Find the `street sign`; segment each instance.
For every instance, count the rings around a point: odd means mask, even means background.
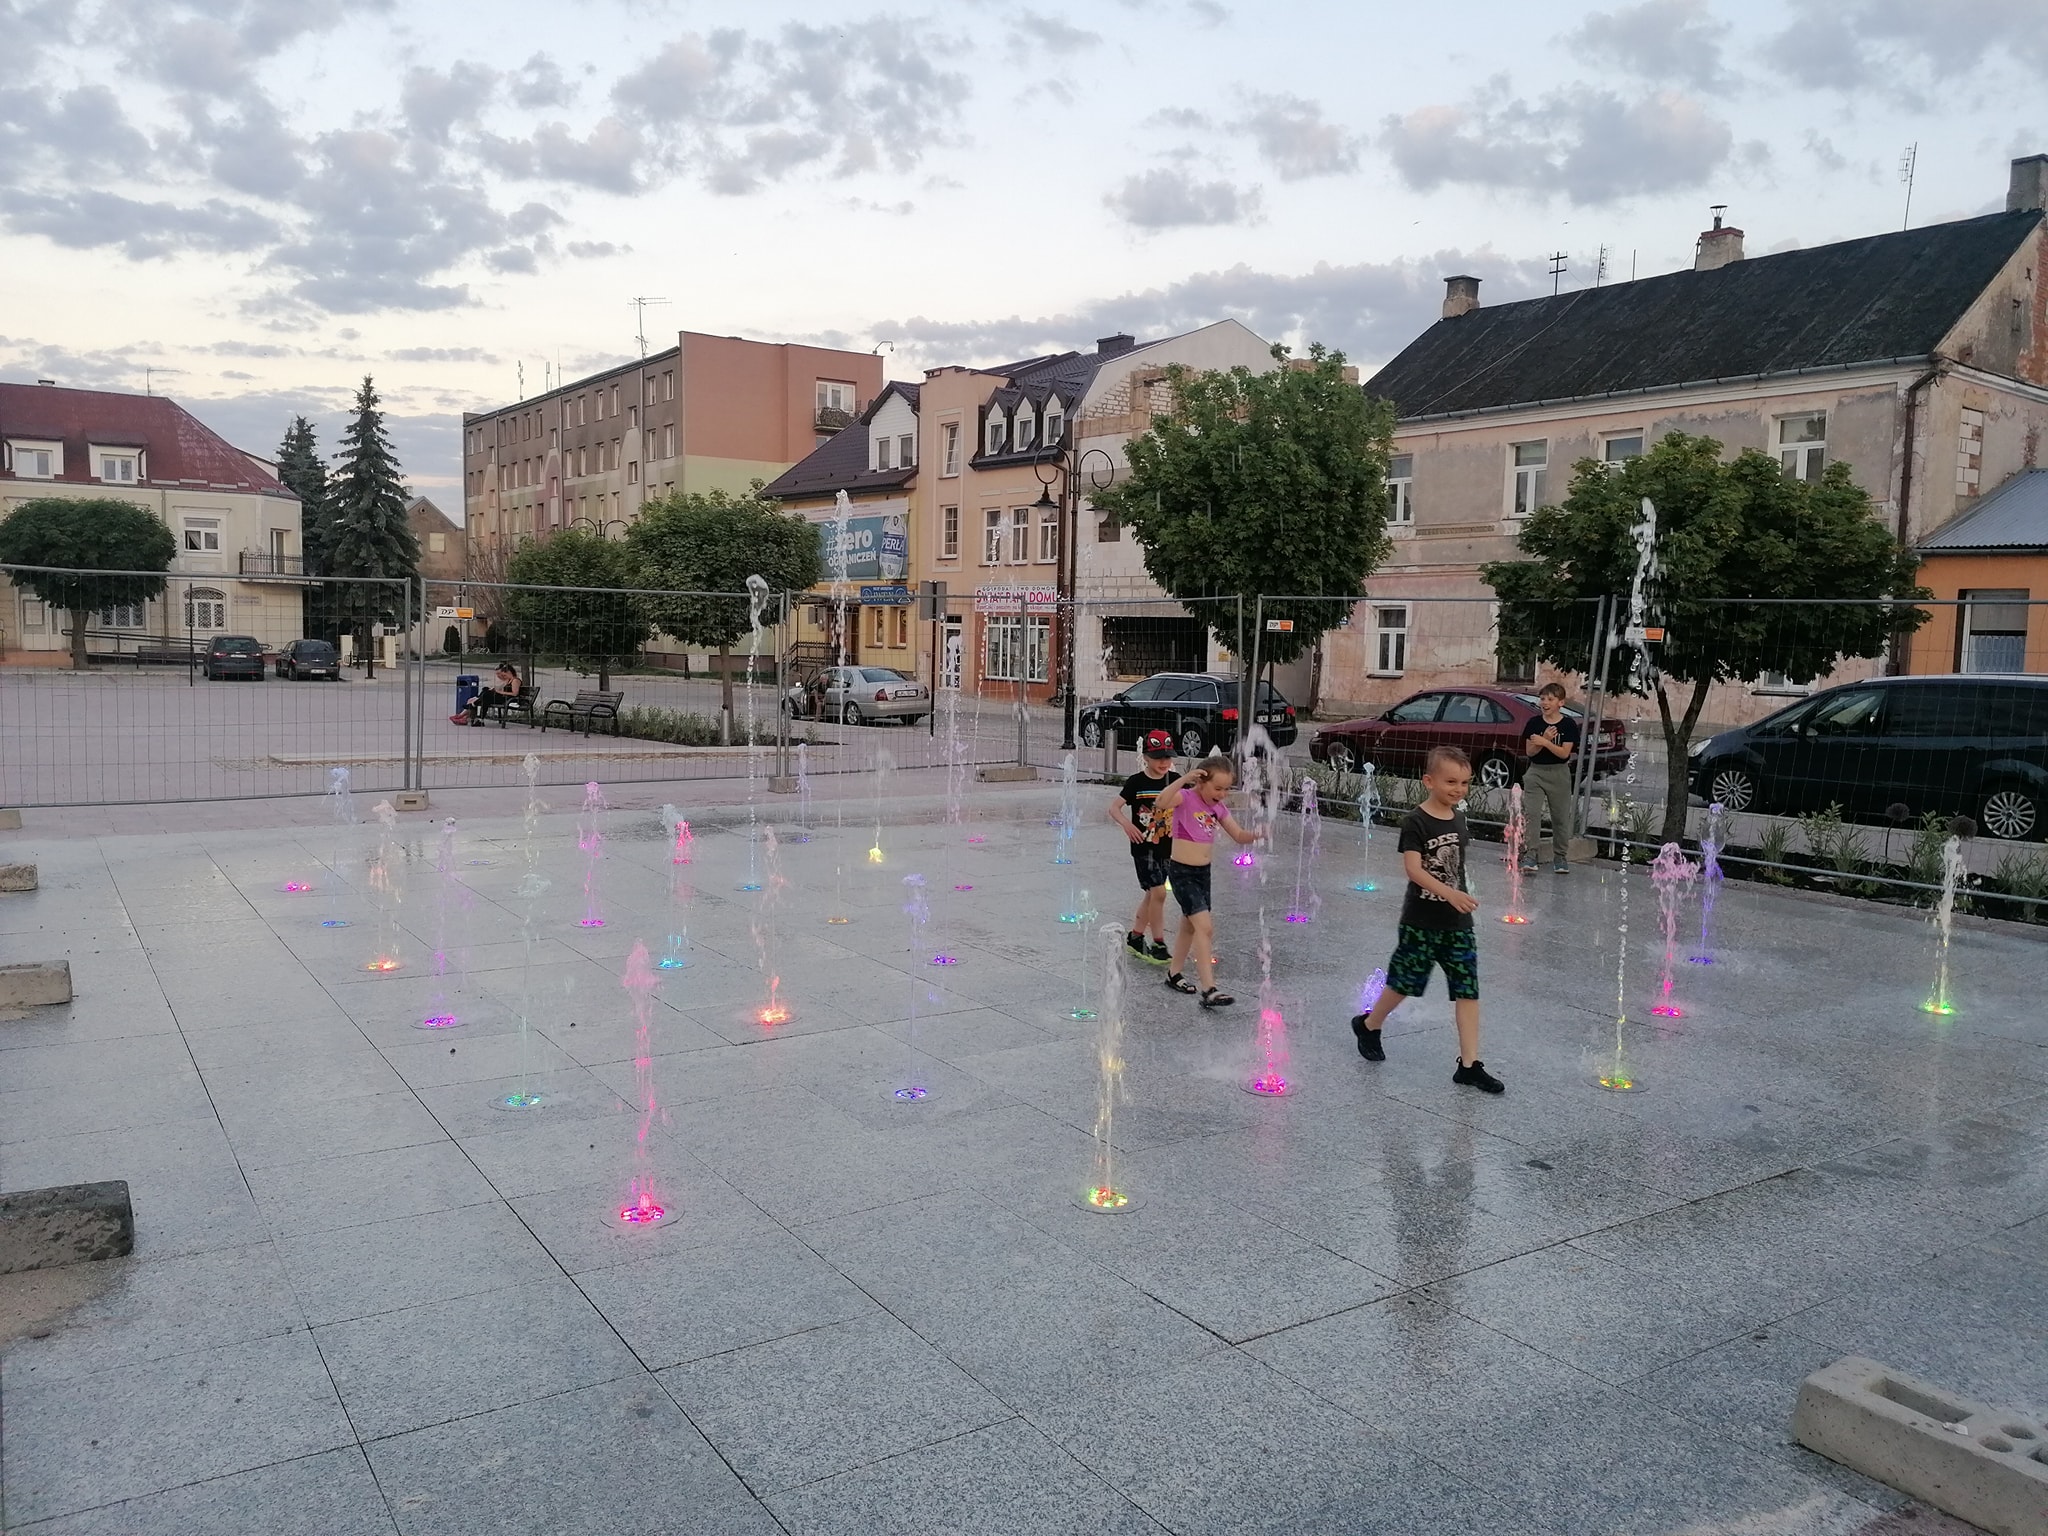
[[[460,617],[457,607],[444,605],[434,608],[433,617],[438,620],[451,620]]]
[[[935,622],[945,616],[947,600],[947,585],[944,581],[925,580],[920,583],[918,619],[922,622]]]
[[[1647,627],[1644,631],[1644,638],[1646,642],[1661,643],[1665,637],[1664,627],[1658,627]]]
[[[859,589],[859,600],[863,605],[886,606],[908,605],[912,600],[912,595],[907,587],[899,585],[862,585]]]
[[[1266,632],[1291,633],[1295,627],[1293,619],[1273,618],[1265,621]]]

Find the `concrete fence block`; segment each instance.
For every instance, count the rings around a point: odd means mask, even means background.
[[[68,961],[54,961],[0,965],[0,1008],[15,1008],[69,1003],[73,996]]]
[[[1957,1396],[1927,1382],[1861,1357],[1846,1357],[1809,1376],[1801,1385],[1793,1421],[1794,1438],[1805,1447],[1999,1536],[2048,1536],[2048,1424]]]
[[[20,810],[11,808],[0,809],[0,830],[20,830],[22,825]]]
[[[395,793],[392,797],[394,808],[401,812],[414,812],[430,809],[430,800],[428,790],[403,790]]]
[[[1036,769],[1028,765],[1010,764],[980,765],[976,770],[976,777],[979,782],[1019,782],[1033,780],[1037,777]]]
[[[38,866],[32,864],[0,864],[0,892],[30,892],[39,888]]]
[[[128,1184],[121,1179],[0,1194],[0,1275],[129,1255],[134,1249],[134,1219]]]

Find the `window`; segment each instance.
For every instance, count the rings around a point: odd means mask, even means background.
[[[643,403],[648,406],[654,405],[658,399],[658,381],[654,376],[649,376],[644,379],[644,390]]]
[[[1641,457],[1644,451],[1644,438],[1640,430],[1608,436],[1602,440],[1602,460],[1609,465],[1619,467],[1636,458]]]
[[[897,460],[899,467],[910,468],[914,466],[915,450],[913,434],[904,434],[899,437],[898,444]]]
[[[1817,737],[1870,736],[1876,735],[1883,704],[1883,691],[1875,689],[1845,691],[1821,702],[1807,719],[1806,734]]]
[[[673,459],[676,455],[676,427],[672,424],[663,427],[663,449],[661,457],[667,459]]]
[[[445,554],[447,549],[447,539],[445,534],[440,532],[431,532],[428,537],[428,553],[436,555]]]
[[[619,384],[614,384],[610,391],[610,410],[612,415],[616,417],[621,411],[621,390]]]
[[[626,484],[636,486],[639,482],[639,472],[640,464],[638,460],[628,462],[626,469]]]
[[[1097,538],[1099,543],[1119,542],[1121,535],[1121,523],[1113,514],[1103,513],[1097,524]]]
[[[10,444],[12,466],[15,474],[21,478],[46,479],[53,478],[62,472],[62,444],[37,444],[17,442]]]
[[[875,459],[874,468],[878,471],[885,471],[891,468],[891,439],[883,435],[875,440]]]
[[[1375,607],[1376,664],[1374,669],[1375,675],[1399,675],[1405,672],[1408,613],[1406,606]]]
[[[1454,694],[1449,696],[1441,714],[1442,723],[1453,724],[1493,725],[1510,723],[1511,717],[1503,707],[1481,696],[1472,694]]]
[[[1035,438],[1035,416],[1029,404],[1020,404],[1015,415],[1013,433],[1013,445],[1016,450],[1020,451],[1032,448]]]
[[[99,458],[99,479],[104,483],[133,484],[138,480],[138,454],[101,451]]]
[[[106,628],[141,628],[144,623],[144,605],[137,603],[113,605],[99,610],[95,616],[97,624]]]
[[[186,628],[193,630],[218,630],[226,627],[227,605],[223,594],[219,590],[208,588],[193,588],[188,590],[184,602]]]
[[[614,438],[610,443],[610,462],[606,467],[615,472],[620,468],[623,458],[623,440]]]
[[[1967,673],[2019,673],[2024,671],[2028,620],[2027,589],[1966,589],[1958,593],[1964,602],[1958,670]]]
[[[982,563],[986,565],[996,565],[1001,563],[1003,538],[1003,514],[1000,508],[990,508],[985,510],[984,542]]]
[[[987,417],[985,432],[985,455],[993,455],[1002,452],[1005,439],[1005,424],[1003,416],[999,409],[991,408]]]
[[[1387,712],[1385,719],[1395,723],[1426,723],[1435,721],[1445,695],[1431,693],[1406,701]]]
[[[1030,554],[1029,538],[1032,514],[1029,507],[1014,508],[1011,515],[1010,564],[1026,564]]]
[[[958,506],[942,507],[942,536],[941,559],[957,559],[959,555],[960,535],[960,510]]]
[[[1048,680],[1050,649],[1050,619],[1046,617],[1007,617],[991,615],[984,620],[983,676],[986,680],[1041,682]]]
[[[605,414],[605,392],[600,388],[595,395],[595,419],[601,421]]]
[[[960,428],[958,422],[949,422],[941,425],[942,457],[942,475],[950,477],[960,474],[959,449]]]
[[[574,451],[573,460],[573,466],[570,471],[573,475],[580,477],[588,474],[588,453],[586,448],[579,447]]]
[[[852,414],[854,399],[854,386],[850,383],[820,380],[816,385],[816,406],[819,412],[830,411]]]
[[[1778,453],[1787,479],[1813,482],[1820,480],[1826,463],[1826,413],[1813,413],[1777,419]]]
[[[892,644],[899,648],[906,647],[909,642],[909,608],[905,606],[897,606],[891,610],[893,635]]]
[[[183,547],[186,552],[217,552],[220,548],[220,528],[218,520],[186,518],[183,533]]]
[[[878,647],[885,643],[886,610],[879,606],[868,609],[872,644]]]
[[[1547,475],[1547,442],[1515,443],[1511,449],[1513,470],[1511,516],[1518,518],[1527,517],[1544,503]]]
[[[1496,645],[1496,683],[1505,686],[1532,686],[1536,683],[1537,663],[1535,647],[1527,641],[1501,636]]]
[[[661,398],[665,401],[674,399],[675,393],[675,374],[673,370],[663,372],[662,377],[662,391]]]
[[[272,562],[271,570],[276,573],[286,573],[289,558],[290,534],[288,530],[281,528],[270,529],[270,554]]]
[[[21,601],[22,627],[26,629],[44,629],[47,623],[47,605],[40,600],[24,596]]]
[[[1044,441],[1051,445],[1058,445],[1064,438],[1064,406],[1057,398],[1050,398],[1045,407]]]
[[[650,428],[645,431],[642,446],[642,457],[651,460],[656,457],[657,437],[655,429]]]
[[[1394,527],[1412,526],[1413,516],[1412,492],[1413,474],[1413,457],[1410,453],[1390,456],[1387,474],[1388,506],[1388,525]]]
[[[1041,563],[1056,563],[1059,557],[1060,509],[1056,507],[1039,509],[1037,559]]]

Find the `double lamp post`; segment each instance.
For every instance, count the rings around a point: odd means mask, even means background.
[[[1033,508],[1036,521],[1049,512],[1056,514],[1059,533],[1057,580],[1058,604],[1059,682],[1063,708],[1062,752],[1076,749],[1077,696],[1075,662],[1075,637],[1078,626],[1077,586],[1078,510],[1083,482],[1090,493],[1106,488],[1116,479],[1116,460],[1102,447],[1067,446],[1063,442],[1046,445],[1031,462],[1042,491]]]

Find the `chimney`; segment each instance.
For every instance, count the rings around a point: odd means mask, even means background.
[[[1733,227],[1724,227],[1722,215],[1727,205],[1713,205],[1713,223],[1711,228],[1700,235],[1696,252],[1695,271],[1714,270],[1743,259],[1743,230]]]
[[[1099,338],[1097,344],[1098,355],[1105,358],[1122,354],[1134,349],[1136,344],[1135,337],[1128,333],[1118,333],[1113,335]]]
[[[2011,163],[2010,187],[2006,207],[2008,211],[2048,210],[2048,154],[2014,159]]]
[[[1442,309],[1442,318],[1447,319],[1458,317],[1478,308],[1480,303],[1478,291],[1481,279],[1467,275],[1457,275],[1445,278],[1446,292]]]

